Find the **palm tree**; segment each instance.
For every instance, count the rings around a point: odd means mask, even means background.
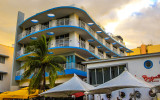
[[[66,60],[64,56],[58,56],[50,55],[48,50],[48,46],[50,42],[51,38],[49,38],[48,43],[46,38],[43,34],[42,37],[39,39],[33,41],[26,47],[26,51],[29,52],[33,52],[31,53],[35,56],[27,56],[24,58],[25,62],[25,64],[20,68],[25,70],[22,76],[22,82],[28,78],[32,76],[31,80],[30,78],[29,88],[29,92],[31,92],[31,90],[38,89],[45,91],[46,87],[46,76],[45,78],[46,71],[49,75],[49,81],[50,85],[49,86],[50,88],[54,87],[56,78],[57,78],[57,71],[61,71],[60,72],[64,71],[64,68],[60,65],[63,64],[67,61]]]

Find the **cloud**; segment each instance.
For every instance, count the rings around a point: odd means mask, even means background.
[[[116,29],[116,33],[122,35],[124,37],[125,41],[129,42],[130,44],[127,45],[127,47],[132,48],[134,48],[142,44],[142,43],[147,44],[159,44],[160,42],[160,27],[159,29],[160,23],[160,4],[156,4],[158,5],[155,7],[150,7],[143,9],[140,11],[141,15],[136,16],[132,16],[125,20],[120,23],[119,24]]]

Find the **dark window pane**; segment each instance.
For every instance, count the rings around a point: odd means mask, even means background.
[[[5,61],[5,57],[0,57],[0,63],[3,63],[4,65]]]
[[[104,82],[106,82],[110,80],[110,67],[107,67],[103,69],[104,71]]]
[[[115,67],[111,67],[111,73],[112,79],[118,76],[118,67],[116,65]]]
[[[90,84],[94,85],[95,83],[96,85],[95,78],[95,69],[91,69],[90,68],[89,73]]]
[[[4,74],[0,73],[0,80],[3,80],[3,75]]]
[[[119,68],[119,74],[121,74],[125,69],[126,65],[120,65]]]
[[[103,82],[103,77],[102,68],[98,69],[96,69],[97,82],[97,84],[102,84]]]

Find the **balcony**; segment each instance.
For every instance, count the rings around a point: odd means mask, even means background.
[[[85,41],[79,41],[79,47],[84,48],[86,48]]]
[[[89,26],[84,22],[80,20],[79,21],[78,25],[74,25],[73,23],[73,19],[68,18],[64,18],[62,19],[58,19],[53,21],[55,22],[53,26],[51,22],[48,22],[48,24],[43,24],[39,25],[42,27],[39,29],[35,29],[35,27],[32,27],[31,30],[27,31],[29,30],[26,30],[20,34],[18,35],[18,39],[20,40],[24,37],[34,32],[36,31],[34,30],[42,30],[53,27],[58,26],[68,25],[73,26],[77,26],[85,29],[94,36],[94,38],[98,39],[97,40],[97,44],[94,46],[99,45],[103,45],[103,38],[97,34],[97,37],[95,37],[96,32],[91,29],[90,26]],[[63,41],[57,44],[56,43],[56,47],[65,46],[69,46],[68,42],[70,41],[60,40],[58,41]],[[82,48],[85,48],[84,43],[80,43],[80,45],[78,45]],[[105,48],[107,50],[108,48],[111,49],[109,45],[105,45],[109,48],[102,47]],[[116,51],[115,53],[117,53]]]
[[[102,59],[104,59],[103,53],[100,52],[99,51],[97,56]]]
[[[117,50],[117,48],[113,47],[113,51],[117,53],[118,53]]]
[[[65,63],[67,64],[62,64],[62,66],[63,66],[65,70],[63,71],[66,73],[63,74],[59,72],[56,73],[59,75],[63,75],[72,74],[76,73],[75,74],[87,77],[86,68],[86,66],[81,64],[71,63]],[[16,71],[15,81],[16,80],[21,80],[23,72],[25,71],[23,70],[20,70]],[[47,72],[45,76],[48,77],[48,73]],[[32,75],[28,78],[30,79],[32,76]]]

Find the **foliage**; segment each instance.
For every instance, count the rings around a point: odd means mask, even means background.
[[[46,86],[46,79],[45,74],[48,73],[49,75],[49,86],[50,88],[54,87],[56,78],[57,78],[57,71],[63,72],[64,70],[63,66],[60,64],[64,64],[66,61],[65,57],[60,55],[56,56],[54,55],[48,54],[49,50],[48,51],[48,46],[50,42],[51,38],[49,38],[48,43],[46,38],[43,34],[42,37],[39,39],[33,41],[27,46],[26,51],[29,52],[33,52],[31,53],[35,56],[27,56],[24,58],[25,62],[23,66],[20,68],[25,70],[22,76],[22,82],[29,78],[29,77],[33,77],[30,80],[29,87],[29,91],[34,90],[32,89],[37,89],[44,90],[45,92]]]

